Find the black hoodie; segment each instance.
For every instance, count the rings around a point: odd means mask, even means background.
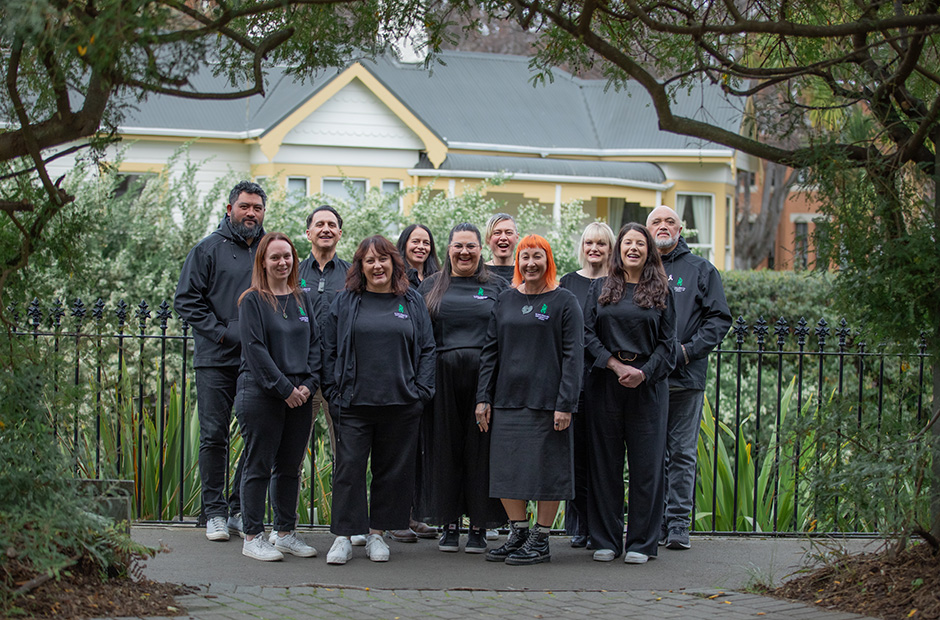
[[[250,245],[231,228],[230,217],[226,215],[217,229],[195,246],[188,255],[182,269],[174,301],[176,312],[193,327],[195,342],[194,368],[240,366],[240,337],[238,325],[238,298],[250,285],[257,241]],[[263,228],[258,239],[264,234]]]
[[[677,354],[675,368],[669,377],[670,387],[704,390],[707,367],[707,356],[726,335],[732,323],[732,319],[718,270],[708,260],[692,254],[684,239],[680,236],[676,248],[661,257],[673,294],[676,311],[677,340],[681,346],[676,347]]]

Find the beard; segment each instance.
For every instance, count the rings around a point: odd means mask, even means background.
[[[236,222],[232,219],[230,222],[233,231],[244,239],[254,239],[261,236],[262,228],[260,222],[256,222],[254,226],[246,226],[243,221]]]
[[[667,249],[671,248],[678,243],[679,234],[675,236],[671,236],[667,239],[655,238],[654,243],[658,249]]]

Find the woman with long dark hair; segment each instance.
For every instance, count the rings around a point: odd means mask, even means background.
[[[663,512],[663,472],[668,399],[668,376],[674,366],[676,322],[674,304],[659,254],[647,229],[636,222],[622,226],[615,244],[608,275],[591,286],[585,308],[585,345],[595,360],[585,388],[586,412],[591,450],[589,460],[589,479],[588,526],[595,549],[594,560],[611,562],[624,550],[626,563],[640,564],[656,556]],[[629,509],[627,535],[623,542],[624,483],[623,478],[625,449],[629,467]]]
[[[432,320],[437,351],[436,388],[433,406],[424,418],[422,435],[426,439],[423,451],[422,484],[418,509],[422,519],[434,523],[446,524],[438,546],[440,551],[455,552],[459,550],[459,526],[463,514],[469,517],[469,534],[464,549],[466,553],[484,553],[487,547],[485,529],[505,524],[507,517],[500,501],[489,497],[489,434],[482,432],[475,419],[474,410],[481,351],[485,343],[487,323],[497,298],[509,285],[504,279],[488,271],[483,264],[481,234],[473,224],[462,223],[451,229],[443,269],[422,282],[418,290],[424,297]]]
[[[405,263],[406,267],[407,277],[412,287],[416,288],[428,277],[440,271],[440,265],[433,236],[429,228],[421,224],[411,224],[402,231],[397,243],[397,249]]]
[[[505,545],[487,552],[487,561],[503,561],[511,565],[527,565],[550,561],[549,535],[560,501],[574,497],[572,440],[569,428],[572,414],[576,409],[583,371],[583,320],[580,304],[571,292],[558,287],[554,260],[547,240],[537,235],[529,235],[518,243],[515,265],[514,289],[508,289],[499,296],[488,326],[486,343],[482,352],[475,415],[483,433],[491,429],[490,476],[490,495],[500,498],[512,526]],[[537,502],[536,527],[530,530],[526,508],[529,499]]]
[[[318,389],[320,368],[320,343],[316,320],[311,320],[311,306],[299,289],[298,256],[289,238],[282,233],[272,232],[262,238],[256,252],[250,288],[239,297],[239,326],[241,342],[241,364],[236,396],[236,410],[245,446],[244,465],[241,487],[241,510],[245,536],[243,555],[262,561],[280,560],[286,552],[302,557],[314,557],[317,551],[295,535],[300,467],[313,423],[311,396]],[[264,537],[264,512],[269,487],[275,518],[273,544]]]
[[[331,531],[337,536],[326,559],[329,564],[344,564],[351,556],[350,537],[368,530],[366,553],[373,562],[388,561],[389,549],[383,538],[385,530],[407,530],[414,491],[418,426],[424,405],[434,396],[434,338],[427,309],[421,296],[409,287],[404,264],[395,246],[378,234],[361,241],[346,277],[346,289],[335,297],[324,325],[323,390],[330,400],[337,431],[337,450],[334,463]],[[371,457],[372,482],[367,500],[366,469]]]

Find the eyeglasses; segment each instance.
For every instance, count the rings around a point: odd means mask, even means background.
[[[472,252],[482,247],[478,244],[472,243],[465,244],[457,243],[453,243],[448,246],[456,252],[460,252],[465,249],[470,252]]]

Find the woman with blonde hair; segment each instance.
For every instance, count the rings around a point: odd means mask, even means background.
[[[500,498],[510,520],[511,529],[507,543],[488,552],[485,559],[515,565],[526,565],[550,561],[549,534],[561,500],[571,499],[574,495],[572,441],[569,429],[572,413],[576,410],[583,369],[583,320],[580,305],[572,293],[557,286],[555,262],[548,241],[537,235],[528,235],[517,246],[514,287],[500,294],[491,316],[481,359],[475,416],[482,432],[492,432],[490,451],[490,496]],[[537,501],[536,527],[530,530],[526,508],[527,500]]]
[[[581,236],[578,248],[578,261],[581,268],[564,275],[560,281],[560,286],[569,290],[574,294],[583,308],[587,298],[589,288],[594,281],[607,275],[611,252],[615,240],[613,230],[604,222],[592,222],[586,226]],[[575,497],[570,501],[566,502],[565,521],[566,532],[571,536],[571,546],[579,548],[589,545],[589,532],[587,522],[587,499],[589,495],[588,474],[588,454],[590,447],[587,441],[587,432],[584,408],[584,392],[582,388],[579,398],[578,413],[573,416],[572,427],[574,448]],[[585,352],[585,378],[593,362],[588,352]]]

